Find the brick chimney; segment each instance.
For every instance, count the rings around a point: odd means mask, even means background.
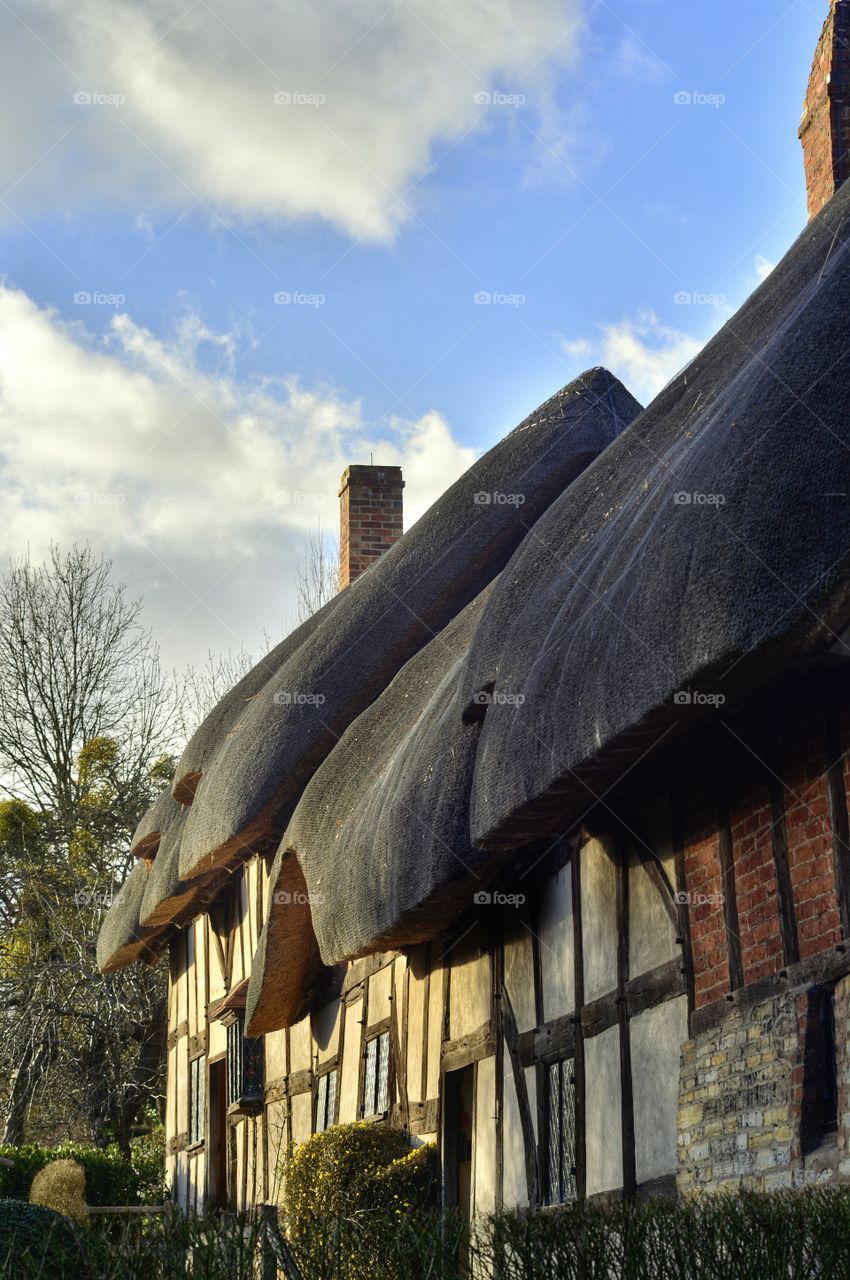
[[[340,553],[339,586],[341,591],[358,577],[402,536],[403,528],[403,482],[401,468],[367,465],[351,465],[343,473],[340,491]]]
[[[830,10],[819,41],[809,82],[799,134],[803,147],[810,219],[820,211],[850,174],[850,0],[830,0]]]

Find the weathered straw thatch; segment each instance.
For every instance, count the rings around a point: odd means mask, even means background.
[[[473,641],[466,680],[466,702],[488,684],[525,701],[491,705],[482,728],[473,784],[472,839],[494,849],[521,845],[543,832],[557,830],[588,806],[589,794],[633,764],[649,745],[694,723],[693,695],[720,694],[728,700],[803,654],[832,643],[848,615],[850,440],[850,250],[847,243],[849,184],[809,227],[754,296],[647,410],[543,516],[500,578]]]
[[[142,817],[131,839],[130,852],[136,856],[150,859],[156,857],[163,833],[179,818],[184,809],[173,796],[169,788],[165,788]]]
[[[205,886],[201,881],[195,880],[188,882],[181,880],[179,874],[179,858],[182,836],[189,810],[179,805],[180,812],[163,835],[157,856],[150,868],[140,908],[140,923],[145,927],[163,926],[177,921],[200,900],[201,891]]]
[[[185,749],[171,793],[160,797],[141,823],[133,841],[141,855],[159,852],[144,888],[139,891],[135,920],[116,902],[123,924],[114,926],[120,947],[105,944],[105,961],[118,967],[117,955],[129,955],[127,939],[142,921],[153,933],[204,908],[215,888],[217,875],[249,854],[277,843],[307,781],[352,721],[379,696],[408,660],[437,636],[492,580],[545,509],[640,412],[640,406],[611,374],[595,368],[558,392],[469,470],[383,559],[265,657],[210,714]],[[308,912],[301,923],[306,940],[303,967],[290,966],[287,979],[296,994],[324,975]],[[464,768],[445,790],[467,785],[474,733],[453,722],[446,703],[443,728],[436,730],[435,749],[452,733],[464,748]],[[295,859],[281,859],[281,877],[303,877]],[[435,647],[421,670],[439,670]],[[461,846],[463,824],[454,823],[457,848]],[[412,760],[420,749],[412,739],[406,748]],[[440,715],[431,707],[429,724],[439,725]],[[413,793],[416,780],[411,772],[404,785]],[[343,943],[328,940],[329,955]],[[296,932],[296,915],[289,914],[288,926]],[[397,910],[416,908],[412,898]]]
[[[254,850],[278,841],[300,791],[350,723],[383,691],[405,662],[449,622],[497,574],[546,507],[639,412],[639,405],[612,376],[599,368],[583,375],[492,449],[446,492],[403,538],[317,618],[307,643],[299,643],[249,702],[216,750],[208,743],[205,768],[183,834],[178,874],[186,879],[238,861]]]
[[[480,886],[494,857],[474,849],[469,841],[469,796],[479,727],[464,725],[458,710],[458,687],[469,644],[492,585],[403,667],[384,693],[354,721],[308,784],[284,836],[275,867],[264,934],[252,969],[248,1007],[252,1032],[288,1024],[299,1016],[301,993],[292,976],[308,955],[333,965],[367,951],[371,952],[430,938],[468,903],[472,885]]]
[[[259,1035],[296,1022],[309,1011],[313,996],[327,981],[327,969],[321,959],[311,917],[311,909],[305,880],[295,855],[280,849],[272,871],[268,913],[254,957],[246,1004],[246,1030],[251,1035]]]
[[[139,862],[132,870],[112,903],[103,922],[98,939],[96,955],[98,967],[104,973],[114,972],[142,958],[157,936],[157,930],[141,928],[139,920],[141,905],[147,883],[148,871],[146,862]]]
[[[201,779],[210,761],[241,717],[247,706],[279,668],[309,639],[313,632],[333,611],[341,598],[337,595],[265,655],[220,701],[209,713],[186,745],[176,770],[172,789],[174,796],[185,804],[193,803],[196,786],[195,779]]]

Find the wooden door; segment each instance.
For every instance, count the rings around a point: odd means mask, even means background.
[[[228,1205],[227,1150],[227,1078],[226,1059],[222,1058],[209,1064],[209,1148],[208,1171],[208,1200],[210,1208],[226,1209]]]

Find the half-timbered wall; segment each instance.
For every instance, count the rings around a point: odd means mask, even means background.
[[[449,934],[400,954],[373,956],[350,965],[335,999],[296,1025],[265,1037],[263,1103],[255,1109],[231,1107],[226,1117],[226,1160],[214,1157],[212,1087],[261,927],[269,872],[259,857],[246,866],[213,911],[176,936],[171,956],[167,1119],[169,1172],[178,1203],[197,1208],[215,1194],[238,1206],[279,1198],[284,1152],[323,1124],[362,1119],[365,1093],[377,1098],[375,1069],[387,1052],[387,1108],[375,1121],[405,1126],[418,1142],[435,1138],[442,1148],[447,1203],[461,1201],[475,1214],[572,1198],[672,1192],[744,1185],[763,1187],[850,1177],[847,1135],[850,1113],[848,818],[848,705],[843,678],[815,674],[787,681],[772,698],[696,733],[661,782],[603,803],[579,832],[539,847],[522,860],[526,868],[491,886]],[[189,1063],[204,1055],[207,1117],[203,1140],[190,1142]],[[835,1125],[812,1139],[812,1097],[820,1098],[830,1069],[835,1079]],[[824,1010],[834,1010],[825,1049]]]
[[[405,1126],[418,1141],[444,1141],[443,1093],[447,1077],[469,1071],[471,1089],[469,1206],[473,1214],[552,1200],[548,1162],[548,1079],[552,1063],[566,1060],[577,1082],[570,1128],[583,1137],[570,1173],[572,1193],[593,1195],[676,1175],[675,1106],[680,1042],[687,1036],[687,1013],[670,886],[657,873],[673,855],[660,845],[651,855],[651,874],[629,835],[555,842],[528,876],[486,894],[449,936],[401,953],[371,957],[350,966],[337,999],[290,1028],[264,1037],[265,1106],[256,1114],[227,1111],[226,1200],[237,1207],[279,1196],[282,1159],[290,1144],[304,1141],[316,1127],[331,1088],[334,1123],[363,1118],[370,1041],[387,1036],[389,1105],[381,1120]],[[213,1161],[206,1167],[213,1121],[211,1073],[226,1055],[227,994],[237,1000],[258,934],[257,900],[266,890],[267,871],[258,857],[235,878],[227,899],[179,935],[171,952],[168,1118],[169,1171],[178,1203],[196,1209],[212,1196]],[[203,1141],[190,1142],[190,1061],[203,1054],[205,1058],[207,1126]],[[633,1134],[649,1142],[636,1164]],[[618,944],[622,929],[631,922],[627,948]]]

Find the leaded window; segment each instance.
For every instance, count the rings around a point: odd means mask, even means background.
[[[335,1121],[336,1107],[337,1078],[337,1070],[332,1070],[319,1077],[317,1084],[317,1103],[315,1131],[321,1132],[333,1125]]]
[[[191,1060],[189,1064],[189,1119],[188,1142],[190,1146],[198,1144],[204,1140],[206,1099],[205,1094],[205,1071],[206,1059],[202,1056]]]
[[[548,1176],[547,1199],[551,1205],[576,1199],[575,1067],[573,1058],[551,1064],[547,1068],[548,1156]]]
[[[383,1114],[389,1110],[389,1032],[385,1032],[369,1041],[366,1046],[366,1058],[362,1115],[366,1117]]]
[[[228,1026],[227,1031],[228,1098],[229,1104],[254,1109],[263,1105],[264,1067],[263,1037],[244,1037],[244,1014],[240,1012]]]

